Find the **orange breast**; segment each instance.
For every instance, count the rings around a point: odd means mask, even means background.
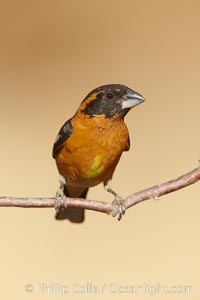
[[[103,116],[99,116],[91,118],[87,116],[78,116],[72,119],[73,133],[66,141],[63,146],[56,159],[57,166],[60,173],[62,175],[67,179],[69,185],[76,187],[84,186],[89,187],[96,185],[111,178],[113,173],[122,153],[126,147],[128,139],[128,131],[123,119],[107,119]]]

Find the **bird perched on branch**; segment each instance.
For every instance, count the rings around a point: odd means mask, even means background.
[[[100,183],[103,183],[106,190],[114,195],[114,203],[116,207],[119,221],[125,212],[125,208],[123,204],[123,199],[111,187],[111,180],[116,167],[123,151],[128,151],[130,147],[130,141],[127,127],[123,119],[130,109],[138,105],[144,101],[143,96],[131,89],[121,84],[109,84],[97,88],[90,92],[82,102],[79,107],[74,116],[65,123],[61,128],[56,138],[53,148],[53,157],[55,158],[58,170],[60,174],[60,187],[56,196],[56,203],[57,219],[62,219],[67,218],[73,222],[83,222],[84,218],[84,209],[74,208],[61,209],[60,202],[65,201],[67,207],[66,197],[81,198],[86,198],[87,193],[89,188],[95,186]]]

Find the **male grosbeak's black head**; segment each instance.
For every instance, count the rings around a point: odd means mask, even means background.
[[[143,102],[144,100],[143,96],[131,89],[121,84],[111,84],[109,85],[105,85],[97,88],[89,93],[83,101],[81,106],[85,105],[81,112],[85,114],[91,116],[104,115],[109,118],[115,115],[126,115],[129,110],[133,107]],[[91,100],[91,96],[93,97]]]

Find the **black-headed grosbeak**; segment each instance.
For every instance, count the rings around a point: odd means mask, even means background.
[[[56,207],[58,219],[68,218],[71,222],[82,222],[84,219],[84,209],[60,209],[59,202],[66,197],[74,197],[85,198],[89,188],[103,182],[106,190],[115,196],[114,202],[117,206],[118,210],[118,220],[125,213],[125,209],[122,198],[112,190],[110,183],[115,169],[123,151],[128,151],[130,147],[129,133],[126,125],[123,119],[130,109],[138,105],[144,101],[143,96],[131,89],[121,84],[112,84],[99,87],[90,92],[82,102],[79,107],[74,116],[65,123],[61,128],[56,138],[53,148],[53,157],[55,158],[58,170],[61,176],[60,185],[56,198],[57,203]]]

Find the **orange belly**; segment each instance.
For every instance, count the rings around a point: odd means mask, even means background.
[[[65,177],[68,185],[75,187],[89,187],[94,186],[104,181],[111,179],[114,171],[122,153],[126,149],[128,138],[128,130],[123,120],[117,120],[117,122],[109,123],[109,127],[107,126],[102,127],[95,124],[91,129],[86,126],[78,126],[74,123],[74,130],[72,135],[67,139],[57,157],[56,158],[57,167],[61,175]]]

